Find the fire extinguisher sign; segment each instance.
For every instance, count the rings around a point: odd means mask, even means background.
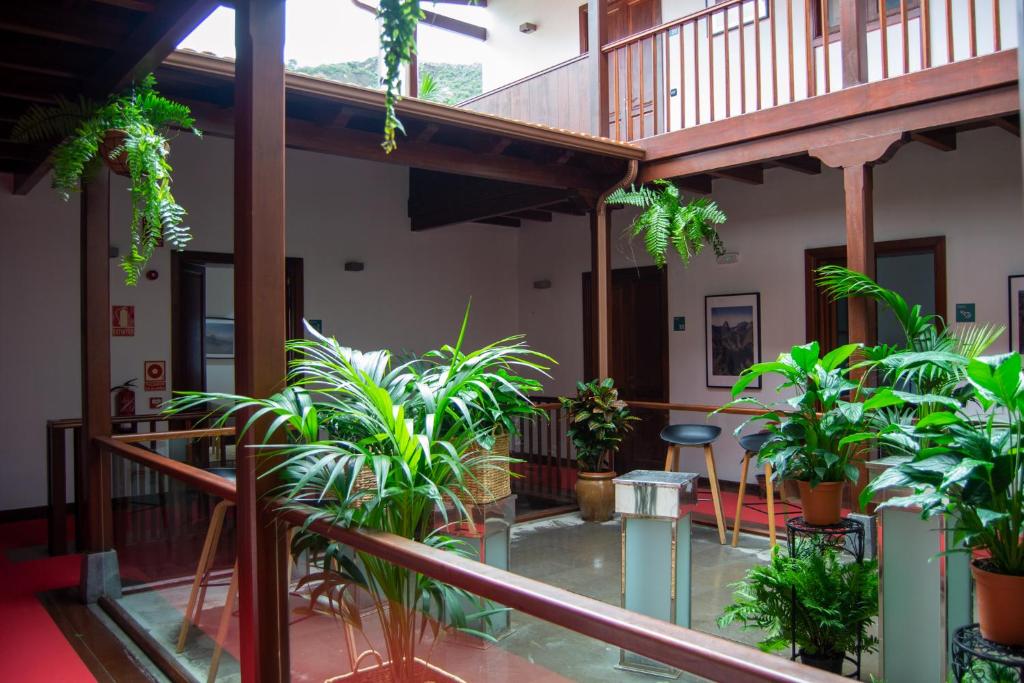
[[[144,391],[166,391],[166,361],[144,361]]]
[[[112,308],[112,336],[117,337],[131,337],[135,336],[135,313],[133,305],[114,305]]]

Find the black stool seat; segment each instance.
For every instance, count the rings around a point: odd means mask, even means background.
[[[236,482],[236,469],[232,467],[209,467],[204,470],[226,479],[231,482]]]
[[[739,443],[744,450],[751,453],[758,453],[772,433],[765,431],[759,432],[742,436],[738,439]]]
[[[660,433],[660,437],[663,441],[684,446],[700,446],[709,444],[717,439],[721,432],[721,427],[703,424],[675,424],[666,426]]]

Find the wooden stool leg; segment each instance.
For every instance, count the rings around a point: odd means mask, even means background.
[[[191,623],[196,621],[202,608],[202,601],[199,597],[201,592],[205,598],[205,587],[204,580],[212,563],[226,510],[230,503],[222,500],[214,509],[211,520],[197,567],[185,612],[177,643],[176,651],[180,653],[184,650],[185,644]]]
[[[674,445],[669,445],[666,454],[664,469],[667,473],[668,472],[674,471],[675,467],[674,461],[675,447]]]
[[[749,451],[746,451],[743,456],[736,509],[732,539],[732,546],[736,547],[738,542],[744,498],[747,482],[748,467],[751,455]]]
[[[722,545],[726,544],[726,535],[724,517],[724,510],[722,505],[721,496],[712,447],[710,444],[705,444],[704,448],[706,463],[712,496],[712,500],[715,510],[716,519],[720,541]]]
[[[211,522],[211,528],[214,535],[210,552],[207,557],[207,562],[203,572],[204,580],[201,584],[200,588],[194,622],[198,623],[202,607],[205,603],[205,597],[209,585],[210,577],[216,558],[220,535],[223,529],[226,513],[229,508],[234,506],[234,503],[227,501],[220,501],[214,511],[221,507],[221,513],[214,518]]]
[[[207,683],[212,683],[216,680],[219,663],[232,613],[237,592],[238,576],[238,564],[236,559],[232,572],[231,580],[229,586],[216,637],[215,645],[208,672]]]
[[[776,524],[775,511],[774,488],[772,477],[772,469],[770,464],[765,464],[765,475],[767,499],[767,512],[769,520],[769,532],[770,542],[773,547],[776,545]]]

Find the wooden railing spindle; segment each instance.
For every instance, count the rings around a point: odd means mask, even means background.
[[[900,18],[901,28],[902,50],[902,73],[906,74],[910,72],[909,57],[908,23],[907,8],[907,0],[900,0]]]
[[[947,58],[947,63],[953,63],[955,54],[954,48],[953,25],[952,14],[953,16],[952,0],[945,0],[945,14],[946,36]]]
[[[817,94],[817,86],[815,74],[815,64],[816,58],[813,46],[813,20],[811,6],[811,0],[804,0],[805,16],[805,29],[806,38],[805,42],[806,52],[806,60],[807,82],[806,87],[807,93],[807,97],[811,97]]]
[[[744,14],[745,2],[741,2],[738,7],[739,13],[739,29],[740,50],[739,54],[740,62],[739,66],[740,80],[740,114],[746,113],[746,106],[745,49],[745,33]]]
[[[889,71],[888,66],[888,25],[886,4],[886,0],[878,0],[879,23],[882,76],[883,79],[888,78]],[[947,0],[948,4],[952,0]]]
[[[727,8],[722,14],[723,20],[724,70],[725,84],[724,82],[725,98],[725,118],[729,118],[732,114],[731,109],[731,79],[729,35],[730,35],[729,20],[729,9]]]
[[[679,96],[680,122],[680,129],[686,129],[686,101],[685,97],[686,89],[685,46],[685,24],[679,26],[679,55],[680,67],[679,71],[680,75]]]
[[[621,102],[619,84],[620,79],[619,60],[619,49],[612,52],[614,68],[613,73],[614,73],[613,88],[615,105],[614,103],[615,141],[621,141]]]
[[[645,121],[645,84],[646,78],[644,56],[644,41],[642,40],[637,44],[638,62],[639,98],[638,106],[639,122],[639,136],[641,139],[645,137],[644,131]]]
[[[795,101],[795,37],[793,23],[793,4],[790,2],[786,4],[787,10],[787,40],[788,58],[789,102]]]
[[[761,21],[759,7],[760,0],[754,0],[753,5],[754,11],[755,56],[755,110],[760,110],[762,101],[761,74]]]
[[[664,103],[664,126],[665,132],[671,131],[671,89],[670,76],[671,72],[670,63],[671,62],[669,33],[665,32],[663,40],[663,75],[664,87],[663,91]]]
[[[993,43],[994,51],[997,52],[1001,50],[1001,28],[1000,5],[1000,0],[992,0],[993,30]]]
[[[702,124],[701,108],[700,85],[701,81],[700,64],[700,52],[698,27],[699,21],[693,21],[694,50],[694,72],[695,78],[694,82],[695,98],[695,112],[697,125]]]
[[[931,64],[930,27],[929,5],[927,0],[920,0],[920,30],[921,52],[921,68],[924,69],[930,68]],[[998,5],[998,0],[993,1]]]
[[[977,56],[977,39],[976,10],[974,0],[967,0],[968,24],[969,36],[969,56],[972,58]]]
[[[831,40],[830,23],[828,15],[828,0],[819,0],[819,4],[821,21],[821,30],[823,49],[823,62],[824,92],[827,93],[831,92],[830,81],[830,44]]]
[[[628,142],[634,139],[633,132],[633,85],[632,62],[632,46],[626,46],[626,113],[627,117],[626,138]]]
[[[708,61],[709,63],[709,121],[715,121],[715,108],[714,67],[714,43],[712,27],[712,19],[710,15],[706,18],[706,26],[709,51]]]

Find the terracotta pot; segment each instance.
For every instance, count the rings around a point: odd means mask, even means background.
[[[112,172],[118,175],[129,177],[128,158],[127,154],[124,150],[118,155],[112,159],[110,156],[112,152],[123,144],[127,136],[125,131],[117,129],[112,129],[107,131],[106,135],[99,145],[99,155]]]
[[[599,522],[605,522],[612,518],[614,507],[614,486],[611,480],[617,476],[612,470],[605,472],[579,472],[575,487],[576,495],[582,518],[586,521]]]
[[[808,524],[816,526],[826,526],[839,523],[842,517],[842,496],[845,482],[823,482],[812,488],[809,482],[798,481],[804,520]]]
[[[985,639],[1004,645],[1014,647],[1024,647],[1024,581],[1024,577],[997,573],[989,570],[990,562],[976,559],[971,568],[975,583],[975,593],[981,633]]]
[[[798,653],[802,664],[815,668],[837,674],[842,674],[844,659],[844,654],[834,655],[811,655],[802,650]]]

